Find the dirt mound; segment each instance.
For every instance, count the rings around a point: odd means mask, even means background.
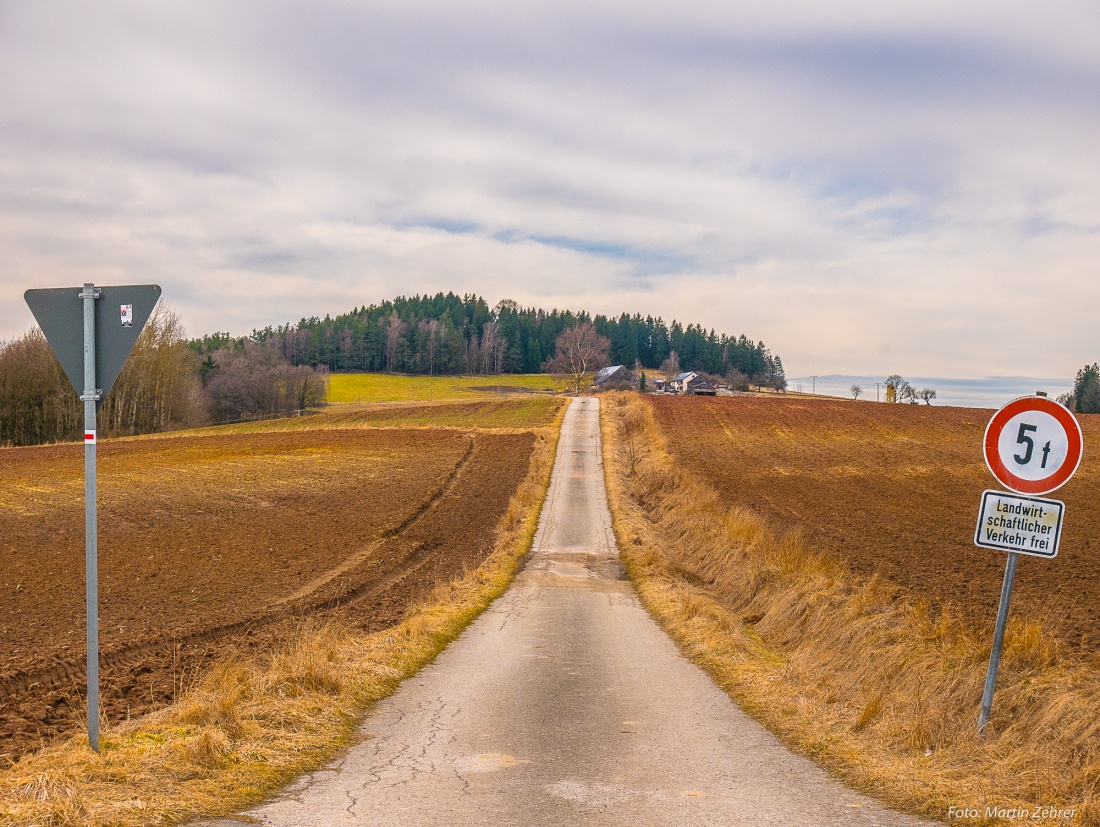
[[[686,469],[716,489],[727,503],[748,506],[766,515],[778,527],[799,527],[812,542],[841,556],[860,574],[878,572],[933,604],[950,603],[983,622],[995,616],[1005,561],[1004,554],[972,545],[981,491],[999,486],[983,463],[981,445],[990,410],[812,400],[647,397],[673,453]],[[1020,557],[1012,611],[1042,615],[1065,641],[1089,651],[1100,651],[1100,542],[1092,528],[1100,521],[1100,465],[1090,460],[1090,445],[1100,445],[1100,417],[1082,416],[1086,456],[1073,480],[1052,496],[1066,501],[1067,509],[1059,556],[1052,560]]]
[[[100,613],[104,708],[112,718],[141,713],[171,700],[197,667],[233,648],[260,648],[289,633],[302,615],[337,615],[367,629],[391,624],[437,583],[478,564],[491,549],[494,529],[526,471],[535,437],[530,433],[488,434],[438,430],[325,430],[274,433],[222,434],[108,442],[100,445]],[[81,445],[3,450],[0,469],[0,595],[0,754],[15,756],[72,727],[81,714],[85,654],[82,471]]]

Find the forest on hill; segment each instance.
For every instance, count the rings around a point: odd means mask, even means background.
[[[561,333],[590,322],[610,343],[610,362],[653,369],[663,364],[783,388],[783,363],[760,342],[705,330],[701,325],[623,314],[616,318],[579,312],[522,308],[508,299],[491,308],[481,296],[438,293],[434,296],[401,297],[332,317],[302,319],[298,323],[264,328],[238,338],[222,332],[187,340],[178,315],[164,307],[158,308],[99,413],[99,429],[106,435],[144,433],[289,414],[324,402],[324,374],[331,371],[363,371],[417,374],[472,374],[539,373],[555,355],[555,345]],[[0,445],[26,445],[77,439],[82,425],[81,404],[40,331],[33,329],[23,336],[0,344]]]
[[[581,312],[524,308],[507,299],[492,308],[478,295],[440,294],[400,298],[354,309],[336,317],[304,318],[295,323],[253,331],[250,339],[257,342],[275,342],[291,364],[327,367],[331,371],[384,371],[415,374],[459,374],[538,373],[554,353],[555,340],[566,329],[591,321],[598,333],[611,341],[610,362],[630,367],[657,368],[675,351],[682,369],[722,375],[736,370],[757,384],[771,384],[783,374],[781,358],[772,355],[762,342],[705,329],[697,324],[666,323],[658,317],[622,314],[618,318]],[[216,334],[197,343],[200,353],[223,346],[228,334]]]

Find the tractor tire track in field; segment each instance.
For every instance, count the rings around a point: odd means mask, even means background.
[[[304,618],[332,618],[373,630],[397,623],[407,607],[432,589],[438,578],[449,577],[476,563],[490,545],[477,541],[491,539],[494,525],[524,473],[534,438],[529,434],[487,437],[467,433],[465,449],[447,475],[428,491],[428,496],[395,527],[293,593],[237,621],[100,653],[102,697],[105,712],[112,721],[144,713],[171,701],[203,666],[228,652],[265,650],[293,633]],[[0,677],[0,720],[34,717],[36,732],[29,737],[10,728],[0,735],[0,756],[12,760],[72,728],[85,716],[83,702],[86,668],[82,652],[78,659]],[[484,496],[486,484],[500,488],[493,503],[491,493],[479,519],[470,520],[469,530],[454,526],[455,511],[479,512],[465,497],[468,488]],[[511,461],[510,455],[520,455],[521,463]],[[457,532],[458,543],[449,542]]]
[[[301,588],[285,598],[277,600],[276,605],[294,604],[306,599],[339,577],[346,575],[378,555],[378,550],[385,540],[377,540],[352,555],[339,565],[307,583]],[[429,497],[406,518],[386,535],[386,539],[398,538],[410,527],[425,516],[453,487],[475,451],[476,439],[469,435],[466,450],[443,482],[430,492]],[[341,598],[337,597],[308,607],[309,609],[330,608],[338,604]],[[358,590],[353,590],[342,597],[346,599],[353,597]],[[401,565],[399,560],[393,565]]]
[[[100,653],[101,668],[125,669],[147,656],[191,645],[209,642],[292,615],[304,614],[322,608],[332,608],[351,594],[339,594],[321,601],[310,602],[309,598],[337,577],[351,571],[355,567],[341,565],[313,581],[304,589],[276,602],[280,609],[262,613],[237,622],[210,628],[188,635],[148,642]],[[81,660],[49,666],[43,669],[11,674],[0,678],[0,701],[33,688],[52,689],[86,679],[86,664]],[[432,491],[427,501],[388,535],[395,538],[424,515],[451,487],[473,452],[474,439],[470,437],[468,448],[441,486]],[[369,561],[371,553],[378,549],[380,543],[376,542],[349,558],[359,564]],[[406,558],[387,561],[386,571],[399,567]]]
[[[375,542],[348,558],[354,565],[343,564],[312,581],[303,588],[289,596],[275,601],[280,608],[237,622],[209,628],[193,634],[139,644],[100,654],[101,666],[109,668],[126,668],[147,655],[185,645],[191,645],[218,639],[245,629],[284,617],[289,613],[303,613],[323,607],[330,607],[339,602],[340,596],[322,602],[310,603],[308,598],[339,576],[347,573],[368,560],[371,553],[377,550],[379,543]],[[0,678],[0,701],[34,687],[50,689],[84,679],[86,674],[84,662],[75,661],[26,672],[18,672]],[[428,500],[389,535],[395,537],[417,520],[449,489],[472,454],[474,441],[471,437],[466,451],[442,485],[431,493]]]

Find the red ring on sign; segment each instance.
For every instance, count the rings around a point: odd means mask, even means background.
[[[989,470],[1006,488],[1020,493],[1033,494],[1046,494],[1062,486],[1073,476],[1081,461],[1083,450],[1082,432],[1076,419],[1065,406],[1046,397],[1028,396],[1014,400],[997,411],[988,423],[984,437],[984,455]],[[1040,411],[1054,417],[1063,427],[1067,435],[1068,447],[1066,459],[1057,471],[1050,476],[1039,480],[1026,480],[1016,475],[1001,462],[998,449],[999,436],[1007,422],[1015,416],[1026,411]]]

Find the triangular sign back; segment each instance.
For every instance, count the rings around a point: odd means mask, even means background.
[[[101,286],[99,298],[95,300],[95,343],[96,387],[102,391],[100,405],[117,378],[139,335],[149,318],[161,294],[161,287],[154,285]],[[84,344],[82,287],[34,289],[25,291],[25,300],[78,395],[84,393]]]

